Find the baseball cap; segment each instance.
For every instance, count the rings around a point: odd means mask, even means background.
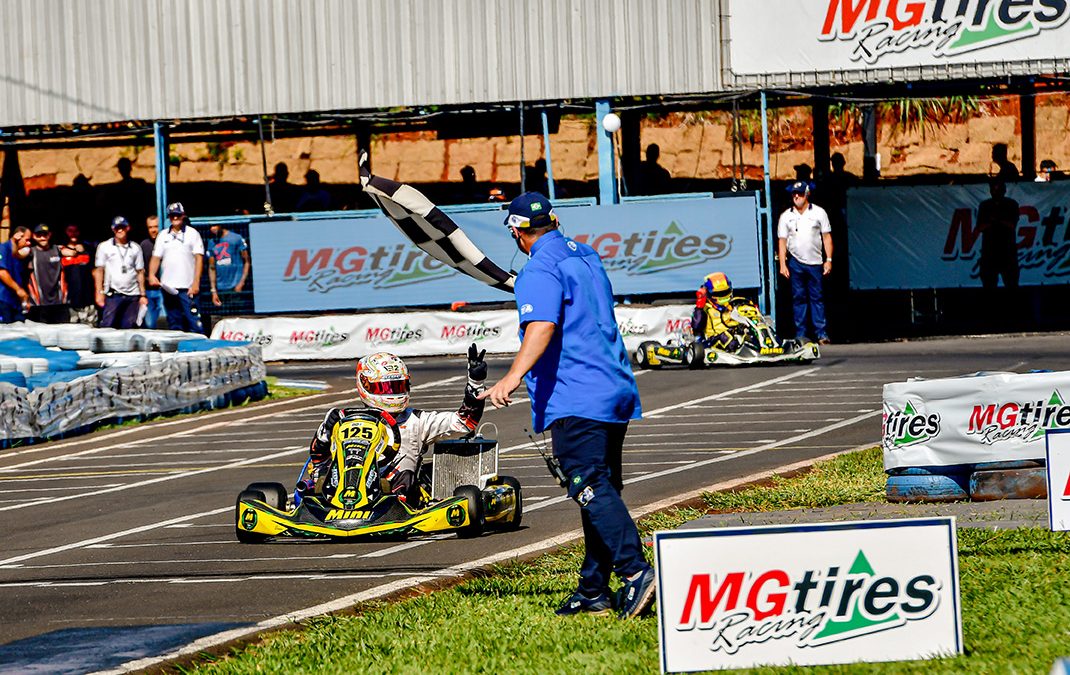
[[[174,202],[167,206],[167,217],[178,216],[182,216],[186,214],[183,204],[180,202]]]
[[[550,226],[557,222],[557,218],[553,211],[551,202],[539,192],[527,192],[512,200],[508,208],[508,215],[503,223],[507,226],[521,228]]]
[[[46,224],[42,223],[35,226],[33,230],[33,234],[50,234],[51,232],[50,227]]]
[[[111,227],[113,230],[124,227],[128,228],[130,227],[129,223],[125,217],[121,216],[116,216],[111,223]]]
[[[794,194],[809,194],[811,188],[809,183],[805,181],[794,181],[788,188],[788,192]]]

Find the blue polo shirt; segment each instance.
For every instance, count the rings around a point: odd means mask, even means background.
[[[555,324],[557,329],[545,352],[525,378],[531,405],[534,431],[540,434],[557,418],[573,416],[604,422],[624,422],[641,417],[641,404],[628,356],[614,316],[612,289],[600,258],[593,248],[566,238],[557,230],[542,235],[532,247],[531,257],[515,281],[516,301],[519,313],[521,341],[528,321],[547,321]]]
[[[223,236],[210,242],[208,250],[209,257],[215,261],[216,277],[216,286],[219,291],[229,291],[234,289],[240,280],[244,263],[240,253],[249,249],[243,236],[228,230]]]
[[[24,281],[22,273],[22,262],[14,255],[13,246],[13,241],[9,240],[0,245],[0,269],[6,270],[15,282],[20,286],[24,287]],[[21,308],[21,301],[15,292],[9,288],[6,284],[0,283],[0,303],[11,306]]]

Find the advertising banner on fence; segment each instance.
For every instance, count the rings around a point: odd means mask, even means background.
[[[762,74],[841,71],[862,69],[953,65],[957,63],[995,63],[1070,58],[1070,42],[1066,25],[1070,9],[1064,0],[852,0],[761,0],[729,0],[730,68],[734,74]]]
[[[1047,431],[1070,428],[1070,404],[1064,398],[1064,392],[1070,392],[1070,371],[1022,374],[1000,373],[886,384],[883,389],[883,425],[882,442],[885,469],[921,466],[941,466],[990,462],[1043,459],[1045,451],[1044,437]]]
[[[990,197],[988,185],[962,186],[912,186],[881,188],[856,188],[848,191],[848,230],[850,253],[850,284],[855,289],[906,289],[980,286],[979,269],[982,234],[976,221],[979,202]],[[1008,185],[1008,196],[1020,204],[1020,215],[1017,227],[1018,255],[1022,285],[1065,284],[1070,276],[1070,183],[1016,183]]]
[[[229,318],[220,321],[213,327],[212,338],[233,341],[250,341],[260,345],[265,361],[355,359],[380,350],[404,356],[462,354],[473,341],[491,353],[512,353],[519,348],[517,311],[510,309],[478,312],[429,312],[389,314],[385,313],[302,317],[268,317],[252,319]],[[629,352],[635,351],[641,341],[677,339],[683,331],[688,331],[692,306],[674,305],[653,307],[618,306],[615,310],[621,332]]]
[[[387,218],[381,216],[319,221],[276,221],[257,223],[249,229],[255,288],[255,305],[257,313],[294,312],[400,306],[450,304],[455,301],[500,302],[512,300],[512,295],[484,285],[432,259],[407,240]],[[593,246],[601,254],[616,295],[677,292],[696,288],[706,274],[717,270],[726,272],[739,289],[760,286],[755,195],[749,194],[726,198],[682,200],[557,209],[565,235]],[[503,211],[451,214],[473,242],[504,269],[519,269],[525,260],[503,225]]]
[[[1047,491],[1049,503],[1049,523],[1051,531],[1070,531],[1070,430],[1047,431],[1046,438],[1046,457]]]
[[[959,598],[956,531],[953,518],[925,519],[655,532],[658,617],[662,672],[684,672],[787,664],[808,665],[909,660],[963,653]]]

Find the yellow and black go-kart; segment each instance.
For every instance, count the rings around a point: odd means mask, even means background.
[[[349,412],[336,424],[331,439],[331,464],[307,494],[291,496],[281,483],[253,483],[238,495],[235,511],[236,538],[243,543],[260,543],[273,538],[304,539],[327,539],[397,537],[414,534],[454,531],[461,537],[477,537],[487,529],[513,530],[519,528],[522,516],[521,486],[515,478],[490,474],[474,479],[484,485],[457,485],[450,498],[432,499],[429,471],[420,471],[420,498],[406,501],[390,493],[389,484],[382,476],[381,467],[392,458],[401,438],[392,419],[375,410],[366,409]],[[301,474],[307,476],[308,464]]]
[[[734,298],[735,304],[727,311],[725,324],[734,327],[740,346],[734,351],[727,351],[715,345],[708,346],[691,334],[690,330],[667,343],[647,341],[640,344],[634,355],[637,364],[643,368],[659,368],[665,365],[680,365],[695,369],[716,365],[731,366],[787,362],[808,363],[820,357],[818,344],[810,342],[800,343],[792,339],[780,340],[776,335],[770,322],[753,303]]]

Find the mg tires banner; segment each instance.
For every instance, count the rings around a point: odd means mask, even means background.
[[[990,197],[987,184],[963,186],[915,186],[852,189],[848,191],[848,230],[850,253],[850,284],[855,289],[912,289],[980,286],[979,265],[982,236],[977,223],[977,208],[981,201]],[[1017,247],[1022,285],[1065,284],[1070,276],[1070,182],[1051,183],[1009,183],[1007,196],[1020,204],[1020,215],[1017,227]]]
[[[951,65],[958,63],[996,63],[1070,58],[1070,42],[1066,24],[1070,11],[1066,0],[810,0],[802,3],[797,0],[729,0],[730,70],[736,75],[761,75],[809,72],[833,72],[874,68],[892,68]]]
[[[1036,460],[1045,458],[1045,433],[1053,430],[1070,429],[1070,405],[1064,397],[1064,392],[1070,393],[1070,372],[1021,374],[1002,373],[888,384],[883,388],[883,424],[882,443],[885,469],[920,466],[939,466],[1020,460]]]
[[[513,309],[480,312],[416,312],[400,314],[368,314],[307,317],[270,317],[250,319],[223,319],[213,327],[212,338],[233,341],[250,341],[260,345],[265,361],[355,359],[377,351],[387,351],[402,356],[462,354],[473,341],[491,353],[512,353],[519,349],[517,312]],[[631,353],[645,340],[669,340],[688,330],[692,306],[676,305],[657,307],[618,306],[614,311],[626,346]]]
[[[294,312],[400,306],[450,304],[456,301],[490,302],[511,300],[511,294],[488,287],[431,258],[405,238],[385,216],[315,221],[273,221],[251,224],[250,243],[255,286],[255,305],[257,313]],[[695,199],[556,209],[566,235],[595,248],[601,256],[617,295],[677,292],[694,289],[710,271],[724,271],[738,288],[760,287],[760,269],[755,195],[750,194],[718,199]],[[520,269],[527,257],[520,253],[503,224],[504,211],[451,213],[473,242],[501,267]]]
[[[956,532],[953,518],[655,532],[658,617],[662,672],[688,672],[787,664],[810,665],[923,659],[963,653],[958,581]]]

